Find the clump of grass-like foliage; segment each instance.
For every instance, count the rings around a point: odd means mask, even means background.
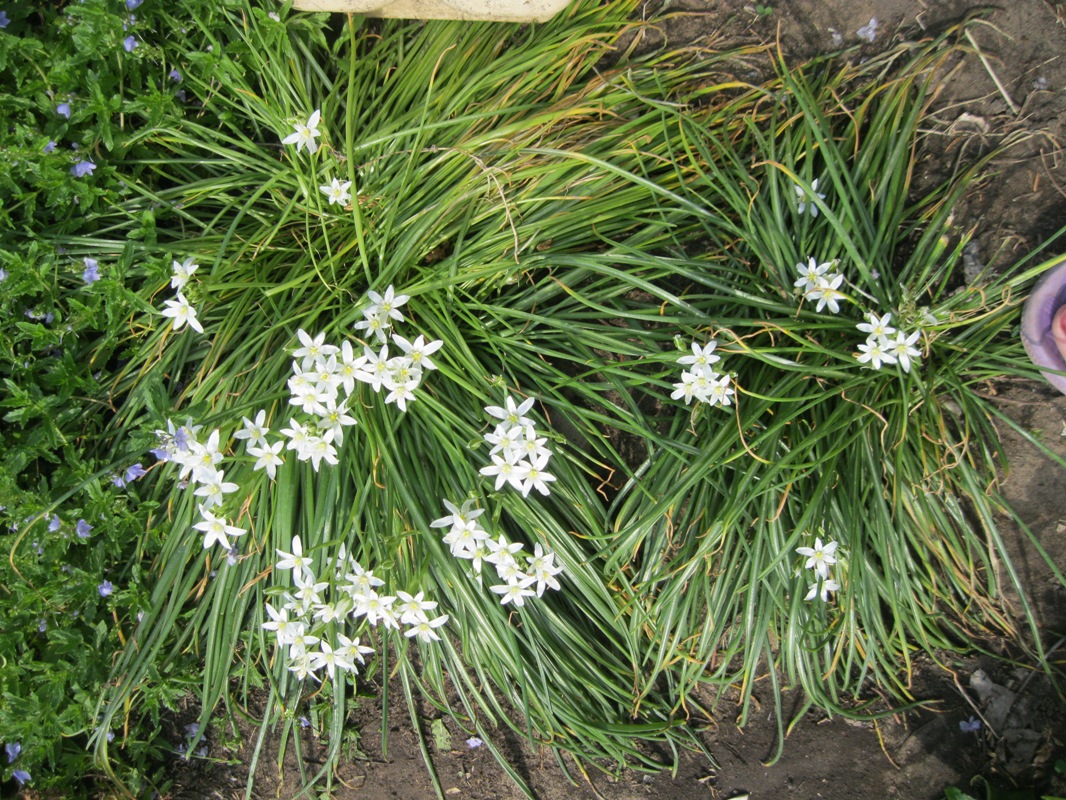
[[[693,747],[694,689],[738,687],[746,709],[757,676],[800,686],[814,705],[851,713],[868,680],[905,702],[912,656],[1015,630],[1001,603],[1003,583],[1018,585],[993,523],[997,447],[985,382],[1023,373],[1018,340],[1007,337],[1027,275],[959,287],[957,273],[967,236],[951,228],[951,210],[980,163],[915,199],[911,183],[920,127],[938,67],[953,54],[951,34],[853,67],[830,60],[749,86],[732,75],[755,51],[622,57],[610,51],[633,6],[581,4],[552,22],[526,28],[450,23],[367,23],[348,17],[337,35],[306,19],[295,28],[241,3],[195,21],[212,50],[188,55],[183,87],[202,101],[202,118],[144,129],[140,143],[153,155],[114,165],[141,175],[124,207],[96,212],[99,256],[121,259],[145,310],[132,316],[110,393],[116,410],[105,437],[116,458],[160,446],[154,432],[190,422],[217,431],[225,478],[240,487],[221,506],[243,534],[232,551],[203,545],[201,499],[170,464],[156,465],[141,491],[161,505],[152,527],[168,532],[149,565],[157,587],[114,672],[115,690],[103,700],[100,731],[114,730],[167,660],[190,651],[203,656],[203,721],[263,686],[271,698],[262,733],[291,727],[310,702],[339,749],[354,681],[399,673],[409,708],[419,692],[493,747],[492,727],[505,724],[583,760],[661,767],[640,742]],[[379,346],[358,329],[368,291],[409,294],[399,334],[444,342],[405,412],[363,383],[355,385],[336,466],[301,461],[289,450],[272,481],[234,436],[261,408],[274,433],[296,416],[287,385],[301,332],[324,333],[326,343]],[[322,623],[327,635],[359,635],[374,648],[359,677],[299,678],[264,624],[299,575],[276,566],[298,537],[316,575],[329,584],[341,548],[395,591],[424,592],[449,619],[425,644],[350,616]],[[490,535],[556,553],[560,589],[513,607],[450,552],[437,527],[445,500],[482,507]],[[551,494],[523,494],[487,479],[489,407],[509,396],[535,399],[531,414],[553,453]],[[674,396],[684,354],[713,340],[734,394],[730,405],[689,404]],[[873,311],[918,334],[908,366],[859,362],[860,324]],[[170,262],[188,257],[201,265],[183,289],[204,330],[178,329],[157,312],[172,298]],[[813,258],[843,275],[829,309],[796,291],[797,268]],[[796,548],[836,541],[835,592],[814,582]],[[280,142],[319,108],[322,146],[312,152]],[[319,186],[350,181],[350,202],[331,206]],[[152,212],[153,233],[132,250],[121,240]],[[116,746],[97,736],[98,756]]]

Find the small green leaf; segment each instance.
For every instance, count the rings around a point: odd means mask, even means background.
[[[431,731],[437,751],[446,752],[452,750],[452,740],[443,720],[438,718],[432,721],[431,726]]]

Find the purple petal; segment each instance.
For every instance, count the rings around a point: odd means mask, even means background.
[[[1035,286],[1023,309],[1021,332],[1022,342],[1032,362],[1038,367],[1066,372],[1066,363],[1052,334],[1052,321],[1057,310],[1066,304],[1066,255],[1047,270]],[[1058,375],[1044,371],[1043,376],[1053,386],[1066,395],[1066,375]]]
[[[71,174],[79,178],[83,177],[86,175],[91,175],[96,166],[92,161],[84,160],[76,163],[70,170]]]
[[[136,463],[126,469],[124,479],[127,483],[135,480],[147,474],[147,472],[140,463]]]

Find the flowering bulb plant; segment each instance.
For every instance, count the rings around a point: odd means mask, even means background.
[[[632,3],[585,4],[560,21],[520,32],[465,25],[452,36],[461,70],[428,27],[384,23],[367,36],[354,23],[327,53],[321,19],[214,6],[195,25],[207,49],[156,65],[167,90],[202,99],[196,113],[155,134],[143,184],[90,219],[107,247],[91,254],[71,235],[64,279],[81,294],[122,297],[121,323],[86,349],[85,363],[109,364],[94,429],[117,483],[104,488],[144,502],[138,570],[148,571],[142,617],[129,616],[91,741],[102,764],[117,750],[106,737],[147,694],[163,660],[190,651],[202,657],[201,732],[236,679],[267,688],[263,734],[305,717],[339,735],[366,688],[398,678],[410,709],[421,692],[490,750],[499,724],[587,759],[659,768],[633,740],[652,739],[667,751],[694,742],[678,715],[701,686],[740,687],[744,714],[755,678],[772,669],[829,710],[851,714],[869,679],[898,690],[915,648],[951,646],[950,632],[922,611],[933,606],[971,626],[999,624],[987,542],[956,511],[963,493],[991,520],[987,460],[958,458],[973,437],[994,436],[991,405],[974,387],[1011,360],[1011,349],[991,329],[1012,319],[1007,282],[953,295],[946,290],[962,250],[946,243],[951,204],[967,177],[913,203],[903,141],[916,136],[930,73],[951,51],[945,42],[862,65],[782,73],[756,89],[709,90],[730,58],[713,55],[663,76],[647,61],[600,62]],[[134,155],[74,179],[69,153],[59,172],[79,191],[115,171],[143,169]],[[94,575],[86,593],[117,608],[131,591],[113,573]],[[125,63],[139,64],[159,47],[142,27]],[[104,525],[78,508],[59,514],[61,526],[87,519],[91,542]],[[99,258],[101,280],[87,288],[82,257]],[[67,310],[41,306],[36,331]],[[899,627],[883,632],[884,609],[898,611]],[[868,84],[896,71],[902,77],[876,92]],[[700,86],[707,103],[679,104]]]

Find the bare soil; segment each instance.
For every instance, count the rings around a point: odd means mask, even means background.
[[[696,798],[898,798],[936,800],[952,785],[983,798],[983,790],[969,785],[970,777],[981,774],[1000,786],[1019,786],[1066,796],[1064,781],[1053,774],[1053,762],[1066,756],[1066,709],[1048,681],[1022,663],[1011,669],[1000,660],[978,656],[919,666],[912,692],[923,708],[892,713],[877,722],[857,723],[811,711],[788,733],[781,758],[767,767],[777,748],[777,725],[766,707],[740,728],[728,703],[718,703],[716,724],[703,735],[715,763],[695,754],[683,755],[677,775],[626,773],[619,779],[599,772],[586,777],[569,761],[570,781],[550,752],[534,750],[518,737],[503,736],[506,755],[540,798],[681,799]],[[977,246],[969,253],[974,271],[986,264],[1008,266],[1066,226],[1066,160],[1060,146],[1066,120],[1066,4],[1057,0],[1007,0],[972,31],[974,53],[945,78],[931,125],[945,143],[937,158],[920,166],[933,174],[1010,136],[1023,139],[970,196],[960,214],[960,224],[977,229]],[[861,43],[856,59],[901,40],[918,40],[984,6],[971,0],[785,0],[746,4],[741,0],[684,0],[669,5],[670,19],[660,28],[671,44],[776,41],[791,62]],[[366,701],[357,721],[361,754],[340,767],[333,798],[370,800],[427,798],[434,794],[411,722],[403,713],[390,719],[387,757],[382,756],[381,709]],[[1066,471],[1005,425],[1002,434],[1009,465],[1002,488],[1033,536],[1061,569],[1066,569]],[[434,748],[428,727],[435,715],[427,708],[420,722],[446,795],[461,800],[512,800],[523,796],[485,748],[468,748],[465,734],[449,724],[454,746],[443,753]],[[1021,527],[1003,518],[1003,531],[1039,618],[1041,639],[1059,663],[1066,661],[1066,593]],[[227,749],[214,733],[208,740],[211,759],[176,763],[174,798],[241,797],[253,736]],[[988,385],[988,390],[1024,431],[1035,432],[1050,450],[1066,458],[1066,399],[1043,384]],[[256,797],[291,798],[299,792],[299,771],[291,758],[280,775],[268,752],[256,777]],[[315,770],[325,746],[308,736],[304,741],[307,769]],[[964,731],[959,724],[984,717],[980,731]],[[975,686],[991,687],[992,699],[984,698]]]

